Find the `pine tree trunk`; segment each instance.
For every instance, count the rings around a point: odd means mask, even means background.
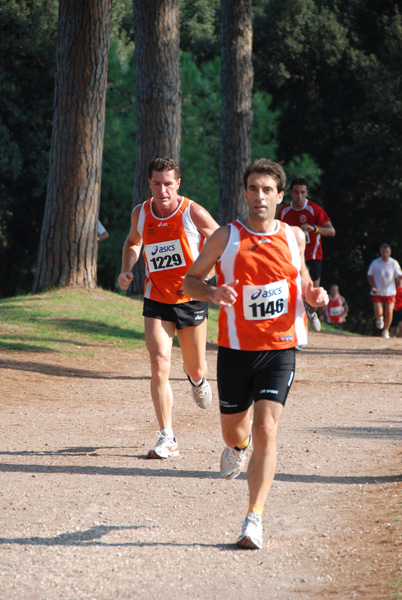
[[[245,166],[251,158],[252,96],[253,81],[251,0],[221,0],[221,51],[222,63],[221,76],[222,110],[220,150],[220,186],[217,219],[222,226],[243,214],[244,198],[242,177]]]
[[[54,117],[46,204],[33,290],[37,292],[56,286],[79,286],[87,288],[96,288],[97,254],[97,226],[100,192],[104,129],[106,92],[112,0],[60,0],[59,9]]]
[[[150,196],[148,181],[148,166],[156,157],[169,157],[179,161],[181,137],[181,90],[180,67],[179,0],[134,0],[136,81],[136,155],[133,206],[143,202]],[[129,290],[129,294],[142,294],[144,282],[144,266],[141,258],[134,269],[134,281]]]

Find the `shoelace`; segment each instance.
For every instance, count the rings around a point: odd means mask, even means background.
[[[174,439],[167,436],[162,435],[160,431],[158,430],[157,429],[156,434],[158,437],[159,438],[157,443],[156,446],[160,445],[166,442],[171,442],[172,444],[174,443]]]
[[[242,450],[239,451],[235,449],[232,449],[229,456],[228,461],[231,466],[236,466],[238,463],[242,455]]]
[[[196,386],[195,388],[197,396],[200,397],[206,396],[208,393],[208,387],[206,384],[205,386],[206,382],[204,379],[204,381],[200,386]]]
[[[255,525],[259,525],[261,521],[261,518],[253,512],[254,513],[249,513],[246,520],[247,521]]]

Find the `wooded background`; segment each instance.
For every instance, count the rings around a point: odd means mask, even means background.
[[[402,127],[402,72],[399,61],[402,54],[402,24],[399,3],[386,0],[254,0],[251,4],[253,37],[252,65],[254,86],[252,96],[251,157],[265,156],[282,163],[289,179],[303,175],[310,183],[309,198],[320,203],[330,215],[337,233],[335,238],[324,239],[324,266],[322,282],[327,287],[335,281],[350,304],[349,329],[369,333],[374,329],[366,274],[369,263],[377,256],[380,243],[391,243],[394,258],[402,262],[401,215],[402,168],[401,153]],[[55,101],[56,52],[59,2],[55,0],[0,0],[0,297],[7,297],[32,291],[45,212]],[[235,140],[223,145],[220,136],[222,119],[221,68],[223,45],[220,32],[229,26],[220,13],[231,3],[217,0],[179,0],[181,103],[181,139],[182,193],[202,204],[217,218],[221,181],[222,146],[226,160],[236,160]],[[128,229],[135,194],[138,108],[135,103],[136,77],[135,25],[140,17],[130,0],[120,0],[113,3],[110,26],[110,41],[99,217],[111,236],[99,245],[97,260],[97,282],[104,288],[115,290],[122,248]],[[87,222],[83,216],[83,229],[95,223],[93,216]]]

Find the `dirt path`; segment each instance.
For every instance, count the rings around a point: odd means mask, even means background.
[[[401,407],[402,385],[402,340],[311,334],[309,348],[297,355],[297,374],[279,430],[278,471],[264,514],[265,537],[263,551],[243,551],[234,547],[247,506],[247,486],[244,473],[236,481],[223,481],[218,472],[222,443],[217,410],[214,346],[208,349],[210,378],[215,394],[213,408],[203,412],[189,398],[189,387],[183,376],[179,350],[175,349],[172,381],[175,398],[175,432],[179,442],[180,456],[166,461],[149,461],[144,456],[156,439],[156,425],[149,395],[149,368],[146,352],[95,348],[93,359],[46,353],[0,352],[1,413],[0,484],[0,596],[2,600],[65,600],[198,599],[308,600],[317,598],[343,600],[377,600],[390,598],[395,589],[383,585],[402,580],[402,430]]]

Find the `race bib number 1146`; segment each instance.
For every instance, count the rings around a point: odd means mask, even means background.
[[[287,280],[282,280],[270,284],[255,286],[243,286],[243,306],[244,318],[247,320],[261,320],[272,319],[287,313],[288,311],[288,304],[289,290]]]

